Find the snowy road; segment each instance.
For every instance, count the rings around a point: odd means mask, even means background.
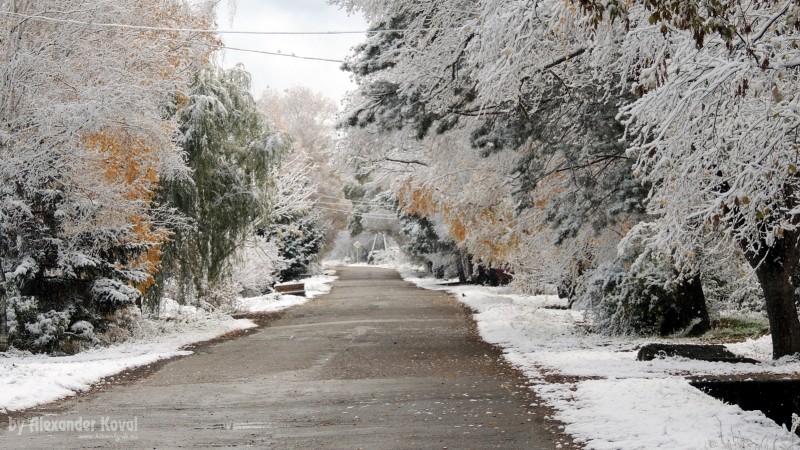
[[[341,268],[332,292],[289,311],[284,318],[247,337],[210,346],[194,355],[168,363],[147,378],[103,392],[67,400],[45,413],[33,413],[18,423],[12,423],[1,442],[4,448],[124,447],[155,448],[230,446],[252,446],[260,448],[557,448],[561,436],[547,430],[541,409],[531,407],[531,393],[502,361],[499,352],[478,340],[467,312],[445,293],[422,290],[401,280],[394,271],[368,268]]]

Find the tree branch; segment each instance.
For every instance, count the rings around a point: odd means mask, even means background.
[[[563,56],[546,64],[539,69],[539,72],[543,72],[562,63],[581,55],[587,51],[590,47],[582,47],[577,49],[571,53]]]
[[[418,160],[402,160],[385,157],[385,161],[403,164],[414,164],[423,166],[428,167],[428,164],[420,161]]]

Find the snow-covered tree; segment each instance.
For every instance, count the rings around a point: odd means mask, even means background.
[[[331,158],[334,147],[335,127],[335,119],[338,109],[334,101],[306,87],[296,86],[281,92],[271,89],[265,90],[258,102],[260,109],[275,127],[290,137],[296,152],[302,152],[313,161],[315,169],[306,175],[311,183],[317,187],[313,198],[317,203],[318,220],[317,227],[323,230],[325,235],[324,244],[328,249],[332,246],[338,231],[346,226],[348,205],[342,196],[343,182],[342,174],[333,167]]]
[[[279,280],[278,274],[286,268],[286,261],[282,256],[277,242],[267,236],[262,236],[257,233],[247,239],[235,259],[232,270],[232,281],[235,293],[243,297],[250,297],[262,295],[267,292]]]
[[[648,211],[656,218],[648,227],[657,230],[650,246],[674,257],[680,265],[692,265],[697,248],[705,246],[709,237],[718,232],[738,245],[754,270],[763,290],[773,341],[774,357],[800,352],[800,326],[795,305],[792,278],[800,259],[797,170],[800,121],[798,110],[800,75],[800,47],[796,44],[800,23],[800,6],[794,1],[750,1],[740,2],[703,2],[687,5],[671,2],[632,2],[623,6],[613,2],[599,9],[595,3],[589,4],[593,17],[607,19],[612,15],[626,18],[612,26],[597,26],[598,63],[608,63],[612,55],[618,62],[605,68],[621,75],[641,97],[623,108],[623,117],[634,140],[629,153],[638,159],[633,173],[651,186]]]
[[[313,161],[301,151],[290,151],[287,159],[273,169],[272,175],[275,182],[273,194],[274,202],[269,216],[269,226],[259,231],[276,246],[282,259],[282,264],[277,273],[278,279],[282,281],[294,280],[307,273],[311,265],[322,247],[324,235],[322,230],[317,226],[319,215],[315,212],[316,203],[313,198],[318,190],[309,178],[315,169]]]
[[[235,257],[242,249],[246,241],[254,236],[258,229],[264,227],[271,213],[271,193],[275,165],[289,143],[280,133],[270,130],[250,93],[250,75],[240,66],[227,70],[210,65],[195,74],[186,97],[177,97],[175,107],[180,120],[180,144],[186,152],[187,164],[192,171],[191,178],[172,181],[166,184],[161,194],[161,201],[178,209],[190,222],[188,227],[176,229],[165,249],[165,269],[161,276],[175,284],[181,301],[209,301],[218,287],[227,284]],[[154,289],[154,296],[160,296],[160,292]]]
[[[126,2],[101,0],[76,8],[73,2],[63,0],[19,1],[0,1],[0,200],[0,278],[4,281],[0,298],[36,305],[42,323],[62,316],[65,328],[87,320],[102,327],[106,313],[138,301],[156,271],[171,212],[153,206],[152,199],[161,181],[186,174],[180,151],[174,144],[175,121],[161,108],[167,99],[184,88],[186,71],[208,51],[193,44],[207,38],[187,35],[178,40],[162,34],[127,30],[114,25],[194,27],[208,27],[210,9],[204,4],[194,6],[181,0]],[[44,336],[48,331],[62,328],[32,326],[28,329]]]
[[[540,242],[551,248],[567,239],[583,239],[592,235],[579,230],[604,228],[641,211],[641,190],[631,178],[624,144],[617,143],[624,131],[615,118],[621,98],[590,84],[580,85],[587,77],[579,70],[559,66],[559,55],[568,48],[558,40],[538,34],[538,29],[556,21],[557,8],[545,7],[532,17],[519,2],[441,2],[435,5],[406,2],[364,2],[341,2],[363,8],[373,22],[374,31],[347,66],[361,83],[360,97],[354,98],[346,120],[353,157],[351,164],[382,171],[395,180],[395,190],[401,191],[409,179],[414,187],[405,194],[425,192],[433,201],[419,203],[423,195],[405,202],[408,211],[431,218],[438,214],[450,227],[448,234],[463,248],[482,262],[528,271],[532,257],[519,247],[526,235],[546,222],[559,230],[550,242]],[[542,38],[531,50],[549,60],[537,67],[526,67],[532,62],[524,58],[497,58],[497,54],[509,53],[533,35]],[[567,261],[585,257],[562,251],[564,261],[551,265],[552,258],[536,258],[556,274],[550,277],[559,283],[566,275]],[[521,209],[538,208],[538,214],[517,214]],[[524,22],[506,31],[505,27],[509,20]],[[502,64],[516,64],[512,71],[503,70]],[[491,57],[484,45],[496,51]],[[412,211],[421,204],[426,211]],[[497,81],[496,68],[504,78]],[[574,248],[587,249],[581,242]]]
[[[467,217],[479,217],[478,202],[469,202],[471,182],[485,188],[504,184],[501,176],[492,185],[453,170],[464,181],[443,188],[441,172],[426,171],[442,151],[455,166],[478,150],[492,169],[491,156],[516,151],[517,171],[499,170],[512,178],[507,194],[515,194],[524,212],[511,210],[518,244],[509,257],[515,267],[525,268],[536,253],[556,254],[553,269],[600,267],[598,257],[614,259],[611,249],[633,230],[630,239],[641,239],[640,256],[659,260],[646,270],[664,270],[665,279],[677,277],[678,288],[698,293],[708,255],[747,259],[761,283],[773,333],[775,357],[800,351],[792,279],[798,261],[795,188],[797,149],[798,5],[794,1],[686,2],[591,0],[569,2],[467,1],[340,0],[338,4],[363,11],[375,29],[347,65],[361,83],[360,97],[355,98],[346,121],[354,142],[374,139],[373,149],[363,144],[356,153],[361,163],[403,183],[412,177],[414,184],[436,192],[440,208],[449,205]]]

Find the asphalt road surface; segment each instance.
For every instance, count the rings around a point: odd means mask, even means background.
[[[295,308],[276,321],[250,335],[201,348],[196,354],[165,363],[146,377],[99,392],[82,395],[28,414],[29,428],[6,432],[0,441],[1,448],[125,448],[234,447],[325,449],[452,449],[487,448],[524,449],[555,448],[561,436],[547,430],[540,410],[531,404],[536,400],[502,359],[499,352],[478,339],[468,312],[445,293],[422,290],[401,280],[394,271],[368,268],[340,268],[332,292]],[[75,427],[75,431],[44,432],[47,427]]]

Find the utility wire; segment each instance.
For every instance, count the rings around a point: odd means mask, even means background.
[[[341,197],[337,197],[328,195],[324,195],[320,194],[319,197],[332,199],[342,201],[347,201],[356,204],[369,205],[378,206],[391,207],[392,205],[391,200],[352,200]]]
[[[41,16],[31,16],[20,14],[0,11],[0,16],[7,15],[33,20],[94,26],[122,28],[128,30],[153,31],[179,31],[205,33],[261,34],[281,35],[292,34],[353,34],[358,32],[245,32],[204,30],[150,27],[116,24],[95,23],[73,20],[52,18]],[[175,39],[165,39],[170,42],[183,43],[189,45],[198,45],[210,48],[269,55],[286,57],[305,60],[328,62],[340,64],[345,62],[344,60],[328,58],[304,56],[298,55],[291,53],[276,52],[227,46],[201,42],[197,41],[187,41]]]
[[[8,11],[0,11],[0,15],[39,21],[110,28],[119,28],[144,31],[173,32],[183,32],[217,34],[265,35],[342,35],[357,34],[402,32],[413,31],[432,31],[439,30],[439,28],[403,29],[369,30],[348,30],[326,31],[252,31],[222,30],[182,28],[158,27],[112,23],[99,23],[83,21],[71,19],[62,19],[46,16],[15,13]]]
[[[390,203],[359,201],[344,200],[348,202],[351,202],[353,206],[367,206],[380,207],[388,209],[393,209],[393,205]],[[325,203],[342,206],[346,206],[348,205],[341,202],[335,202],[328,200],[324,200],[320,199],[319,203]]]
[[[162,41],[170,42],[190,46],[196,45],[214,49],[217,50],[228,50],[253,53],[294,58],[298,59],[338,63],[344,63],[347,61],[336,59],[296,55],[295,53],[286,53],[279,51],[269,51],[232,47],[199,41],[193,41],[177,39],[162,38]]]
[[[361,217],[377,219],[384,220],[395,220],[399,219],[396,216],[366,213],[364,214],[360,214]],[[348,214],[353,214],[353,211],[349,211],[316,205],[314,208],[317,209]]]
[[[233,47],[224,46],[209,44],[201,44],[212,48],[229,50],[262,54],[274,56],[278,56],[289,57],[298,59],[318,61],[338,63],[344,63],[344,60],[340,60],[317,57],[302,56],[291,53],[274,52],[250,49],[246,49]]]

